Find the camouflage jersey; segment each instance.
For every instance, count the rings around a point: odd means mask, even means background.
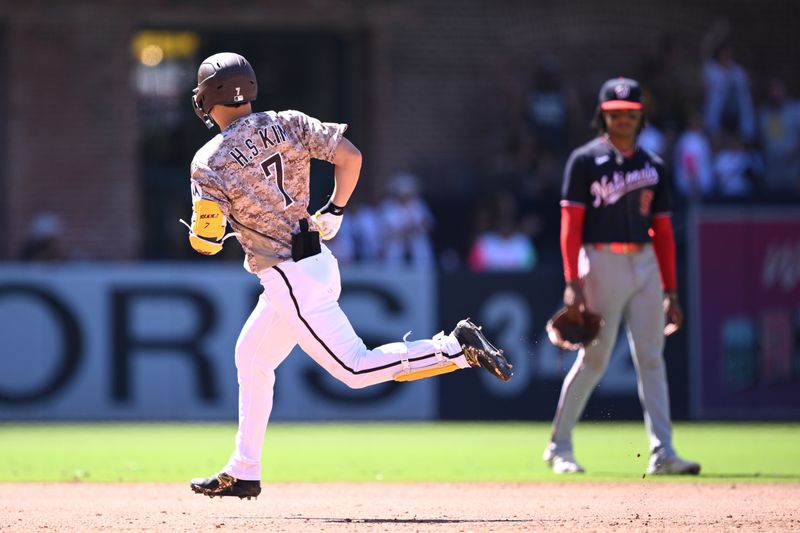
[[[257,273],[291,257],[291,234],[299,232],[299,219],[308,218],[310,163],[312,158],[331,161],[348,125],[335,123],[323,123],[298,111],[291,110],[277,113],[273,111],[249,114],[234,121],[199,150],[191,163],[192,198],[217,201],[246,253],[245,268],[252,273]]]

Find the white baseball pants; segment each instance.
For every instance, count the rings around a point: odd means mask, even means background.
[[[330,374],[352,388],[360,388],[391,380],[401,372],[419,369],[451,361],[461,368],[469,367],[459,343],[452,334],[438,334],[432,339],[391,343],[369,350],[358,336],[338,304],[341,287],[337,260],[324,245],[321,253],[298,262],[288,260],[258,274],[264,290],[241,332],[236,345],[235,356],[239,387],[239,426],[236,438],[236,448],[223,471],[238,479],[247,480],[261,480],[261,456],[264,437],[272,407],[275,370],[297,344]]]

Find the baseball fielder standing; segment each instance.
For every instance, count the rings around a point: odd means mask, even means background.
[[[239,389],[239,422],[235,450],[222,470],[212,477],[192,479],[191,489],[207,496],[255,497],[260,493],[261,459],[264,434],[272,407],[275,370],[297,344],[327,371],[353,389],[392,380],[409,381],[469,367],[483,367],[506,382],[512,375],[510,364],[469,319],[461,320],[450,334],[439,333],[431,339],[396,342],[368,350],[338,305],[340,282],[337,261],[320,239],[332,239],[340,227],[344,209],[360,177],[361,153],[344,136],[346,124],[324,123],[297,111],[253,113],[251,106],[257,95],[257,79],[247,59],[234,53],[220,53],[205,59],[200,66],[193,101],[196,113],[210,129],[217,125],[222,130],[197,152],[191,164],[193,214],[189,237],[192,247],[203,254],[219,253],[227,236],[235,235],[246,253],[245,268],[259,278],[264,290],[240,334],[235,349]],[[310,164],[312,158],[330,161],[335,167],[335,186],[329,202],[313,216],[308,215]],[[236,232],[225,236],[227,222]]]
[[[595,343],[581,349],[563,384],[549,444],[543,456],[556,473],[576,473],[585,471],[573,455],[572,432],[584,409],[589,396],[605,371],[619,330],[620,321],[624,319],[638,380],[638,389],[650,443],[651,455],[647,472],[653,474],[699,474],[700,465],[680,458],[673,449],[667,380],[663,356],[664,338],[680,328],[682,315],[676,292],[675,246],[670,212],[671,202],[663,164],[658,157],[636,145],[637,137],[643,126],[642,93],[637,81],[619,78],[606,81],[600,91],[595,123],[601,133],[598,137],[573,151],[566,166],[562,190],[561,244],[566,284],[564,299],[568,312],[577,321],[584,309],[601,314],[605,322]]]

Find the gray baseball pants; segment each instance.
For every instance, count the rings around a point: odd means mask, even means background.
[[[587,308],[602,315],[605,321],[596,344],[580,351],[574,364],[564,380],[553,425],[551,446],[555,452],[572,451],[572,432],[582,413],[591,394],[607,368],[612,350],[616,342],[621,319],[625,321],[630,348],[638,379],[638,393],[644,412],[645,424],[649,439],[651,453],[658,452],[668,456],[675,453],[672,446],[669,398],[665,365],[663,357],[665,316],[659,266],[652,246],[647,244],[641,252],[617,253],[587,245],[581,251],[579,272],[584,282],[584,292]]]

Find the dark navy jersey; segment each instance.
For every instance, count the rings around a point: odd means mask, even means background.
[[[586,210],[583,233],[583,242],[592,243],[621,242],[645,243],[651,240],[648,233],[654,215],[670,213],[671,201],[663,163],[658,156],[638,146],[630,158],[624,156],[604,137],[599,137],[573,151],[566,165],[562,190],[562,206],[583,206]]]

